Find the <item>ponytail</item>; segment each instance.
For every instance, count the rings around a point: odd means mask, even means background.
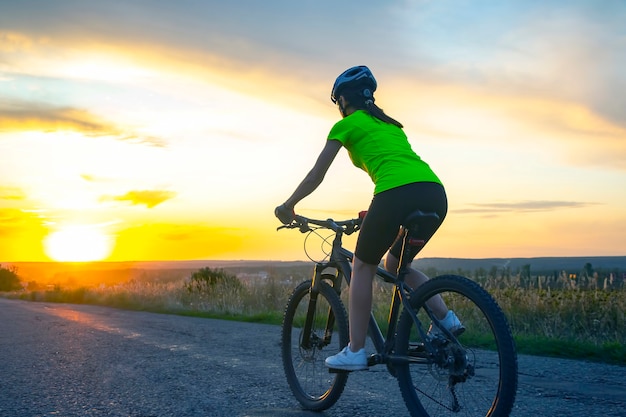
[[[375,99],[369,89],[364,90],[357,87],[358,88],[343,89],[339,95],[344,96],[347,102],[356,109],[365,111],[370,115],[382,121],[396,126],[403,129],[403,126],[400,122],[389,116],[379,107],[374,103]]]
[[[365,111],[372,116],[386,123],[392,124],[400,128],[403,128],[403,126],[400,122],[389,116],[379,107],[375,104],[373,98],[365,101]]]

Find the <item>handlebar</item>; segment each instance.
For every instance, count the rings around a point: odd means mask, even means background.
[[[306,233],[313,230],[309,225],[314,225],[323,228],[329,229],[337,233],[341,233],[349,235],[359,230],[366,212],[360,212],[358,218],[348,220],[336,221],[331,218],[324,220],[308,218],[300,215],[295,215],[295,217],[290,224],[283,225],[277,228],[277,230],[286,228],[289,229],[299,229],[301,233]]]

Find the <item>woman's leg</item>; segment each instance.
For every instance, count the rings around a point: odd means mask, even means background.
[[[438,319],[442,320],[446,316],[448,309],[445,303],[440,295],[436,295],[427,301],[427,303]],[[413,289],[415,289],[425,282],[430,278],[420,271],[409,267],[409,273],[405,276],[405,282]],[[385,269],[390,272],[396,275],[399,261],[393,254],[388,253],[385,262]]]
[[[353,263],[353,271],[349,291],[349,319],[350,341],[350,348],[354,353],[364,347],[367,335],[372,304],[372,282],[378,266],[366,263],[355,256]]]

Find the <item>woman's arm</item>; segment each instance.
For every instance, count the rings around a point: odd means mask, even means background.
[[[342,145],[338,140],[327,140],[325,145],[313,167],[298,186],[292,195],[285,201],[284,206],[288,209],[293,211],[294,208],[297,203],[310,194],[320,185],[323,180],[325,175],[335,158]]]

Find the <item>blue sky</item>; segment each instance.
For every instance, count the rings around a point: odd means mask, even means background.
[[[444,179],[450,199],[450,215],[423,256],[488,257],[594,255],[625,254],[626,156],[626,3],[615,1],[537,1],[499,2],[475,1],[395,1],[389,2],[257,1],[23,1],[0,4],[0,151],[6,158],[0,170],[0,260],[45,260],[51,257],[47,237],[75,225],[95,230],[109,241],[108,259],[303,259],[302,236],[276,232],[272,209],[284,200],[310,168],[338,114],[328,97],[333,80],[347,66],[367,64],[379,80],[377,103],[405,125],[413,147]],[[348,217],[367,207],[373,189],[366,175],[353,168],[345,154],[341,154],[322,187],[297,207],[305,215]]]

